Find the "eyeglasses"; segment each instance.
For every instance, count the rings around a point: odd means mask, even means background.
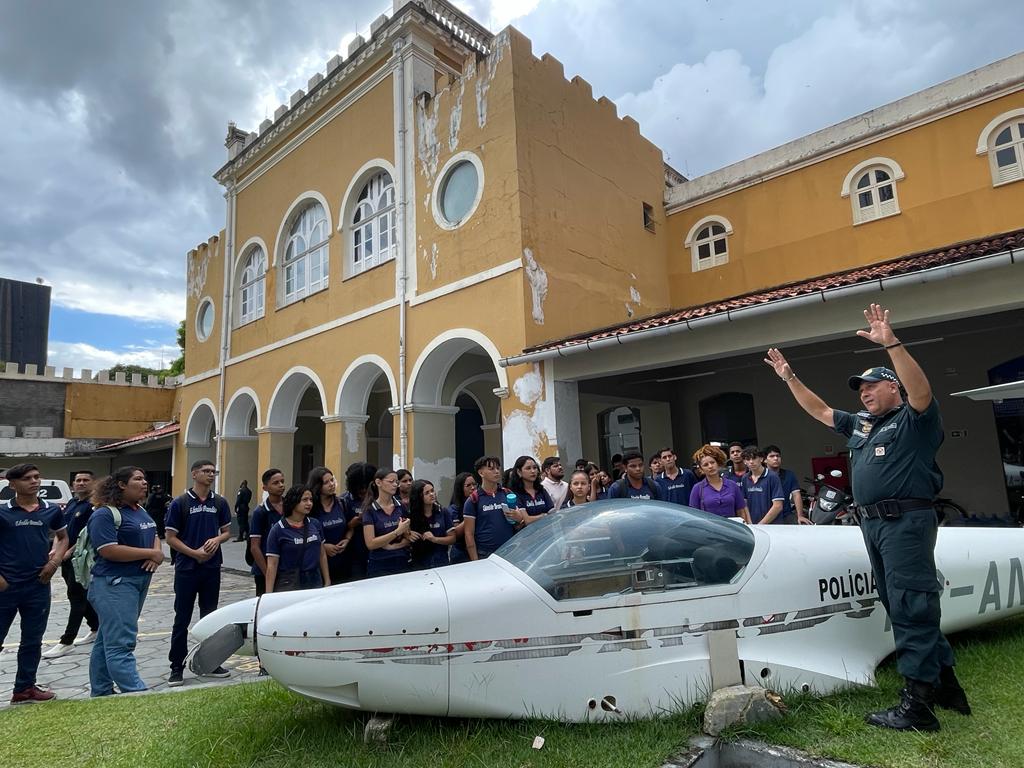
[[[219,470],[214,469],[210,468],[205,468],[198,471],[207,474],[218,475],[220,474]]]

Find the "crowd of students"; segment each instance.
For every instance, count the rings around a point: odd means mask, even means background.
[[[692,467],[680,467],[675,451],[666,447],[646,460],[638,451],[615,456],[609,472],[582,458],[568,477],[560,459],[520,456],[504,474],[498,456],[483,456],[456,477],[448,506],[440,504],[434,482],[403,469],[377,468],[365,462],[353,463],[345,472],[343,493],[332,470],[317,466],[302,483],[288,487],[283,471],[272,467],[261,474],[263,501],[249,513],[250,490],[244,483],[236,498],[236,514],[247,517],[246,555],[258,594],[311,588],[486,558],[519,531],[553,513],[603,499],[651,499],[686,505],[725,517],[739,517],[749,524],[807,523],[795,475],[781,466],[781,449],[733,444],[728,455],[717,445],[704,445],[692,454]],[[74,474],[75,499],[63,510],[38,497],[40,474],[35,465],[22,464],[7,471],[16,496],[0,509],[0,645],[16,615],[21,615],[22,633],[12,704],[50,700],[54,694],[35,685],[40,657],[59,657],[77,645],[91,643],[90,682],[93,697],[144,690],[134,654],[140,616],[153,574],[165,560],[157,523],[144,506],[149,491],[144,470],[126,466],[97,482],[89,471]],[[174,619],[168,658],[170,687],[183,684],[188,628],[197,603],[201,618],[216,609],[219,600],[223,543],[230,539],[231,508],[213,488],[218,471],[212,461],[200,460],[191,465],[191,487],[159,511],[174,568]],[[69,623],[56,646],[40,653],[50,605],[50,579],[59,567],[68,586]],[[93,552],[85,584],[70,566],[71,554],[82,547],[81,538]],[[231,673],[219,666],[209,676],[226,678]],[[76,640],[82,621],[88,622],[89,634]]]

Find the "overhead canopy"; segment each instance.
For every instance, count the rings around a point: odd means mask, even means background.
[[[952,396],[966,397],[976,401],[996,401],[1008,399],[1024,398],[1024,380],[1013,382],[1008,382],[1001,384],[953,393]]]

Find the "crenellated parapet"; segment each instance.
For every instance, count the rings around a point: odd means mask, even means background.
[[[161,382],[157,376],[134,373],[129,376],[123,371],[111,372],[105,369],[94,373],[91,369],[83,368],[76,375],[74,369],[67,367],[59,369],[48,365],[41,370],[34,364],[28,364],[22,367],[15,363],[7,362],[0,371],[0,380],[11,380],[68,383],[81,383],[165,389],[172,389],[182,384],[185,376],[166,377]]]

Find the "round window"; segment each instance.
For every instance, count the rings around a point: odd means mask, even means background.
[[[447,223],[454,225],[461,223],[471,212],[476,204],[479,190],[479,175],[475,164],[467,160],[458,162],[449,170],[442,184],[440,194],[440,210]]]
[[[208,339],[213,329],[215,317],[214,316],[214,306],[212,300],[207,298],[201,304],[197,313],[196,322],[196,330],[197,338],[201,341]]]

